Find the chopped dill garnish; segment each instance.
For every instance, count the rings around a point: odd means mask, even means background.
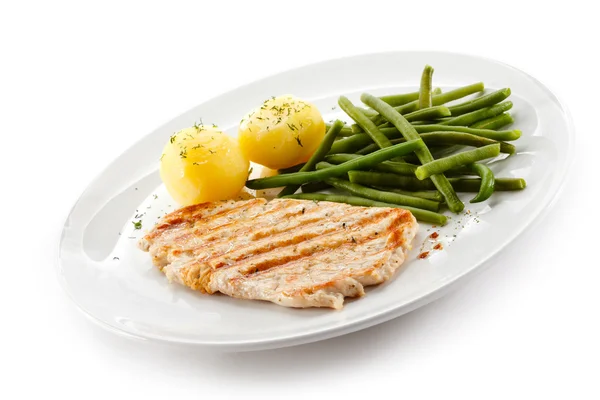
[[[202,130],[204,129],[203,124],[204,126],[202,118],[199,118],[200,122],[199,123],[195,122],[194,123],[193,127],[197,130]]]

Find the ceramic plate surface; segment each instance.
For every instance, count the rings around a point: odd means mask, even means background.
[[[62,285],[80,308],[103,326],[116,332],[139,338],[198,345],[236,351],[281,347],[330,338],[380,323],[408,312],[441,296],[493,257],[497,256],[551,205],[560,188],[573,152],[574,133],[568,114],[554,95],[535,79],[516,69],[496,61],[458,54],[427,52],[396,52],[365,55],[327,61],[282,73],[231,91],[194,108],[147,135],[113,162],[89,186],[74,206],[66,221],[59,246],[58,273]],[[443,229],[422,223],[408,259],[393,279],[379,286],[368,288],[366,296],[357,300],[347,300],[343,310],[317,309],[289,309],[265,302],[236,300],[223,295],[207,296],[168,282],[164,275],[151,265],[149,255],[137,249],[137,239],[155,223],[157,218],[177,208],[161,184],[158,172],[158,161],[163,147],[171,134],[200,120],[216,124],[234,136],[241,116],[270,96],[290,93],[313,102],[328,120],[344,116],[337,107],[337,96],[345,95],[358,104],[362,91],[378,95],[416,90],[424,64],[435,66],[434,85],[445,90],[480,81],[484,82],[488,91],[510,86],[512,92],[514,128],[523,130],[523,137],[515,142],[519,153],[491,166],[499,177],[525,177],[529,186],[522,192],[496,193],[489,201],[475,205],[467,203],[473,194],[462,196],[467,205],[464,214],[454,216]],[[143,229],[135,230],[132,222],[142,219]],[[429,258],[418,260],[417,255],[428,251]],[[428,237],[433,232],[438,232],[437,240]]]

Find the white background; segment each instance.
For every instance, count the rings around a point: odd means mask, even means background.
[[[159,5],[148,2],[2,2],[0,6],[0,96],[2,247],[0,357],[1,374],[0,397],[5,399],[60,395],[64,399],[135,398],[262,398],[380,397],[387,398],[550,398],[597,399],[600,350],[600,263],[597,256],[599,223],[598,168],[600,141],[598,30],[597,14],[582,2],[570,1],[557,6],[524,1],[478,2],[445,1],[411,2],[318,2],[281,0],[274,2],[170,2]],[[57,283],[53,259],[61,225],[73,202],[103,167],[137,139],[182,112],[222,92],[277,72],[332,57],[389,50],[447,50],[492,57],[521,69],[548,85],[570,109],[577,131],[577,154],[564,190],[550,214],[503,253],[492,266],[461,289],[428,306],[386,324],[340,338],[294,348],[243,354],[210,354],[189,348],[173,348],[116,337],[91,323],[76,310]]]

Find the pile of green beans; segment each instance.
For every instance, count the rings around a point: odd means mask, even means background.
[[[464,204],[457,194],[464,192],[477,193],[468,201],[475,203],[486,201],[496,192],[524,190],[526,185],[525,179],[494,177],[493,166],[506,158],[515,156],[517,149],[511,142],[521,138],[521,131],[509,127],[515,121],[508,112],[514,105],[509,99],[512,90],[505,88],[484,93],[484,84],[480,82],[446,91],[433,87],[433,68],[427,64],[423,70],[418,91],[392,94],[376,97],[364,92],[360,98],[365,106],[359,106],[346,97],[340,95],[338,104],[351,120],[351,126],[338,120],[326,125],[327,132],[320,146],[306,163],[279,171],[279,175],[247,181],[246,186],[251,189],[284,187],[278,197],[343,203],[368,207],[397,207],[407,209],[420,221],[441,225],[447,223],[447,217],[439,212],[444,207],[457,214],[464,209]]]

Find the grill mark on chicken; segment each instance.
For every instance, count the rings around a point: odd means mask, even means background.
[[[254,275],[262,273],[278,267],[289,267],[303,262],[303,257],[311,256],[312,260],[318,260],[322,255],[326,256],[334,250],[344,251],[354,249],[354,251],[362,245],[371,241],[373,237],[379,234],[376,227],[369,227],[365,228],[369,222],[373,223],[377,223],[387,216],[388,212],[383,212],[372,216],[371,220],[361,220],[359,225],[352,226],[351,234],[348,238],[348,232],[335,232],[324,239],[330,239],[325,241],[326,245],[317,244],[315,247],[310,240],[301,244],[307,247],[301,251],[300,257],[287,259],[283,259],[281,264],[275,264],[271,266],[254,265],[255,270],[245,274],[245,278],[250,278]],[[393,235],[386,246],[374,254],[380,253],[402,245],[403,240],[402,235]],[[369,228],[373,229],[371,231],[365,230]],[[240,273],[244,274],[243,269]],[[243,260],[247,262],[252,260]]]
[[[257,225],[270,218],[272,218],[272,214],[280,210],[283,206],[279,205],[278,207],[272,208],[267,211],[259,214],[259,217],[252,220],[252,224],[247,226],[240,226],[238,219],[246,209],[236,215],[236,220],[221,224],[214,224],[208,223],[203,227],[194,228],[189,232],[184,232],[169,238],[174,242],[187,244],[187,240],[193,239],[191,246],[183,246],[174,251],[188,251],[198,246],[197,242],[208,242],[226,239],[234,234],[244,234],[251,233],[253,238],[261,236],[260,230],[253,233],[252,231]],[[286,214],[277,216],[281,219],[292,216],[298,213],[306,214],[306,218],[314,216],[310,213],[302,213],[302,209],[298,208],[297,213],[294,209],[290,210],[285,210]],[[319,210],[314,206],[306,205],[302,208],[310,210]],[[243,229],[242,233],[237,229]],[[315,220],[320,218],[314,217]]]
[[[195,223],[203,218],[210,217],[214,218],[219,216],[223,216],[230,212],[243,212],[259,204],[265,204],[267,200],[261,199],[254,199],[248,201],[243,204],[238,204],[234,201],[230,201],[211,203],[205,203],[189,206],[175,211],[165,216],[147,237],[149,239],[155,238],[161,235],[166,230],[173,230],[182,227],[186,227],[193,226]]]
[[[287,244],[284,242],[278,247],[279,251],[277,254],[269,253],[270,248],[259,248],[256,254],[241,261],[253,263],[250,268],[261,272],[294,261],[302,262],[302,259],[309,256],[314,257],[323,252],[328,252],[345,244],[354,245],[358,244],[369,239],[368,236],[359,233],[359,229],[365,226],[366,222],[361,220],[358,225],[354,227],[355,235],[348,236],[348,232],[340,231],[338,221],[345,216],[341,216],[338,220],[334,221],[336,226],[331,226],[331,229],[321,232],[313,232],[309,234],[300,232],[296,237],[292,237],[291,243]],[[218,269],[223,264],[211,265],[214,269]],[[226,266],[235,268],[240,262]],[[314,226],[308,226],[304,231],[310,230]],[[375,216],[385,217],[385,215],[380,214]],[[290,250],[291,245],[298,245]],[[258,262],[254,263],[253,262],[258,257]]]
[[[262,223],[271,223],[268,219],[272,217],[272,212],[270,211],[260,216],[262,217],[253,219],[244,225],[237,221],[234,227],[226,232],[228,234],[223,237],[222,226],[213,229],[199,230],[194,230],[195,235],[182,236],[178,239],[187,239],[193,237],[197,240],[203,242],[199,244],[181,248],[177,251],[187,251],[199,249],[207,242],[230,237],[234,235],[239,235],[250,240],[254,240],[263,238],[269,235],[273,228],[270,224],[264,228],[256,228]],[[322,216],[315,215],[319,210],[316,208],[309,209],[314,212],[308,212],[302,213],[300,208],[285,211],[284,215],[279,215],[278,218],[287,221],[287,219],[297,215],[302,218],[294,218],[288,226],[287,230],[291,229],[301,224],[322,221]],[[280,222],[275,226],[280,226]]]
[[[194,232],[202,232],[217,228],[224,228],[228,225],[235,224],[235,220],[232,220],[227,217],[235,216],[239,217],[257,205],[265,203],[264,199],[258,199],[249,201],[248,203],[238,208],[225,208],[213,214],[205,215],[198,213],[188,213],[182,212],[177,216],[166,219],[165,222],[155,228],[156,232],[152,235],[148,235],[148,238],[154,238],[159,234],[169,232],[175,235],[171,238],[174,240],[181,240],[193,236]],[[202,226],[197,228],[194,227],[196,223],[201,221],[208,216],[212,218]],[[192,231],[181,231],[182,228],[192,227]],[[180,235],[175,234],[180,233]]]
[[[306,221],[308,223],[298,226],[285,226],[280,229],[273,227],[268,228],[270,235],[263,235],[261,240],[248,240],[239,244],[233,253],[228,253],[225,261],[221,256],[225,255],[227,246],[212,252],[211,256],[202,260],[210,265],[214,270],[223,267],[235,267],[240,260],[249,261],[252,257],[256,257],[271,251],[275,248],[280,249],[303,242],[307,242],[317,237],[326,237],[330,232],[339,233],[339,222],[342,218],[351,217],[359,212],[355,211],[351,211],[342,215],[338,215],[334,219],[323,222],[323,218],[312,218]],[[194,255],[206,247],[200,246],[194,249]],[[291,229],[296,229],[294,235],[290,235]],[[227,263],[230,260],[233,264]]]

